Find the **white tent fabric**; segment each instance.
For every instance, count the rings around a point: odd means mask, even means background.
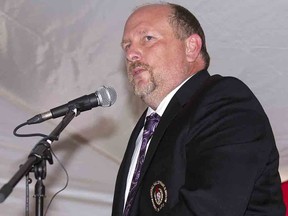
[[[15,138],[12,133],[14,128],[36,114],[41,113],[77,97],[94,92],[102,85],[112,86],[116,89],[118,96],[116,103],[108,108],[96,108],[79,116],[73,120],[60,136],[60,140],[52,144],[54,151],[69,173],[70,182],[67,189],[56,197],[47,214],[55,216],[92,215],[110,215],[116,174],[131,131],[140,114],[145,107],[140,100],[133,95],[126,80],[123,56],[120,46],[123,26],[128,15],[136,6],[146,3],[142,0],[129,0],[125,1],[105,0],[0,0],[0,7],[0,143],[0,187],[8,182],[18,169],[19,165],[25,162],[31,150],[41,138]],[[206,33],[209,51],[212,59],[209,73],[235,76],[241,79],[251,88],[262,104],[271,122],[280,155],[280,172],[282,181],[288,180],[288,99],[287,71],[288,53],[288,0],[272,1],[268,0],[240,1],[176,0],[172,2],[188,7],[199,19]],[[0,215],[25,215],[25,182],[23,178],[17,185],[11,194],[0,206]],[[66,175],[54,157],[54,164],[47,167],[48,171],[45,181],[46,190],[45,207],[55,192],[65,186]],[[39,132],[49,134],[61,120],[56,119],[20,129],[21,134]],[[33,182],[30,186],[30,203],[31,213],[34,209],[34,175],[30,174]]]

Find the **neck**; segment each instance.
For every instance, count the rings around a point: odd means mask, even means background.
[[[166,95],[164,96],[157,96],[156,94],[150,93],[151,94],[141,97],[142,101],[148,106],[152,108],[154,110],[156,110],[159,105],[163,99],[164,99]]]

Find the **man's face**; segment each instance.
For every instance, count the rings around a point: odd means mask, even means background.
[[[166,95],[186,78],[189,71],[185,54],[185,42],[176,38],[172,28],[168,21],[168,16],[170,13],[170,8],[166,6],[157,7],[153,6],[146,6],[137,10],[131,15],[126,23],[123,36],[122,47],[125,53],[128,78],[133,85],[135,94],[143,98],[153,93],[153,96],[158,96],[163,99]]]

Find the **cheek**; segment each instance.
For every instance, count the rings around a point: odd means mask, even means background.
[[[162,79],[165,79],[164,75],[168,77],[174,77],[176,72],[177,73],[178,73],[186,70],[185,66],[187,63],[185,51],[185,48],[182,43],[172,43],[168,44],[163,44],[152,47],[148,48],[150,49],[145,50],[143,57],[143,61],[149,64],[152,68],[155,75],[156,76],[162,77]]]
[[[150,56],[152,62],[163,62],[163,65],[169,66],[168,65],[172,66],[176,63],[179,62],[183,63],[186,58],[185,49],[182,44],[173,45],[167,44],[168,45],[159,46],[155,48],[154,48],[149,51],[150,55],[148,55],[146,56],[148,57]]]

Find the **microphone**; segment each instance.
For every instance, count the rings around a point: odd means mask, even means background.
[[[57,118],[65,115],[69,110],[69,108],[75,108],[80,112],[89,110],[95,107],[101,106],[104,107],[108,107],[114,104],[117,98],[117,96],[116,92],[113,87],[108,87],[102,86],[94,93],[87,95],[82,96],[73,100],[72,100],[65,104],[54,108],[49,111],[36,115],[30,119],[25,123],[29,124],[27,125],[40,123],[42,122],[52,118]]]

